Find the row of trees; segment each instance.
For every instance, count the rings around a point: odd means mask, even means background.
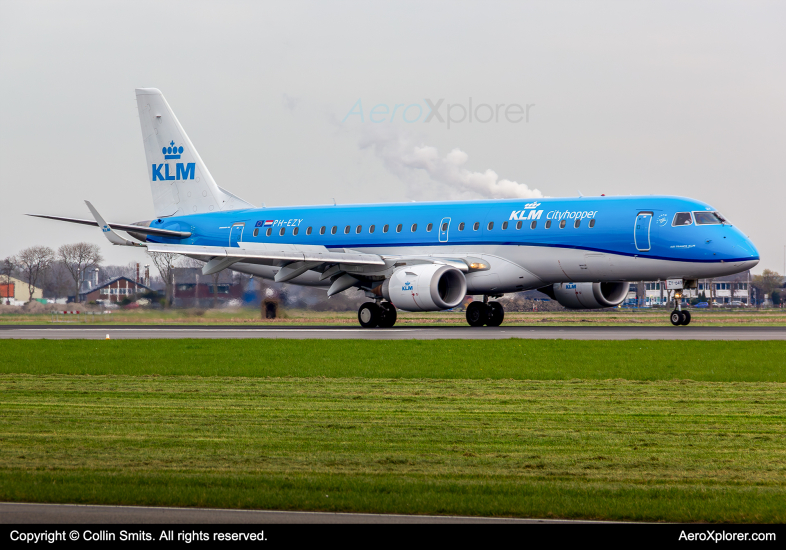
[[[752,284],[757,290],[757,302],[761,302],[766,294],[768,295],[773,305],[780,306],[782,299],[783,277],[775,271],[768,269],[764,269],[761,275],[754,275],[752,278]]]
[[[30,301],[37,287],[43,288],[51,295],[57,298],[72,293],[78,303],[82,281],[89,279],[89,274],[100,267],[103,280],[120,276],[135,277],[135,263],[124,266],[100,266],[103,258],[97,245],[84,242],[64,245],[55,250],[47,246],[33,246],[20,251],[17,255],[6,257],[0,264],[0,280],[8,284],[12,275],[26,282]],[[204,263],[177,254],[148,252],[148,255],[164,283],[166,295],[165,304],[170,306],[173,295],[173,268],[178,267],[201,267]],[[214,278],[214,287],[218,281],[218,273]]]
[[[6,284],[10,283],[10,277],[16,273],[27,284],[29,295],[31,301],[36,288],[42,286],[43,281],[48,278],[58,290],[64,286],[68,278],[73,284],[74,294],[78,302],[79,287],[87,272],[98,267],[103,260],[99,247],[94,244],[81,242],[79,243],[62,245],[56,251],[47,246],[32,246],[21,251],[15,256],[6,257],[0,265],[0,273],[5,279]]]

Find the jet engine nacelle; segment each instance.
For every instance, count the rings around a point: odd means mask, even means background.
[[[454,266],[435,264],[420,264],[400,268],[395,271],[390,278],[385,280],[382,286],[382,295],[399,309],[407,311],[437,311],[452,308],[461,304],[468,291],[464,274]]]
[[[588,309],[612,307],[621,303],[625,298],[629,290],[630,282],[605,282],[603,283],[557,283],[552,286],[550,295],[564,307],[572,309]]]

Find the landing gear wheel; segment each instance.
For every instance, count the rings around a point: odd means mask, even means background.
[[[378,325],[381,328],[388,328],[393,327],[397,319],[397,311],[395,307],[392,303],[384,302],[379,305],[381,313],[380,319]]]
[[[504,310],[502,305],[498,302],[488,302],[488,317],[486,325],[490,327],[496,327],[501,325],[504,319]]]
[[[686,326],[690,323],[691,319],[691,315],[689,311],[684,311],[682,312],[683,318],[682,325]]]
[[[466,319],[469,325],[475,327],[483,326],[487,322],[489,315],[489,309],[487,305],[481,302],[471,302],[466,309]]]
[[[373,328],[378,326],[381,316],[380,307],[373,302],[367,302],[360,307],[358,313],[358,319],[362,328]]]
[[[670,320],[673,326],[678,326],[684,324],[685,316],[683,312],[674,309],[670,316]]]

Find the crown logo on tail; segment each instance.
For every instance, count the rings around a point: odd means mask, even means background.
[[[171,141],[169,147],[163,147],[162,150],[165,159],[180,159],[184,149],[182,146],[178,147],[175,147],[175,142]]]

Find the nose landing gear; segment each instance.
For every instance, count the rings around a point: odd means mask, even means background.
[[[691,315],[689,311],[683,311],[681,307],[681,297],[676,297],[677,304],[676,309],[671,313],[670,318],[672,325],[677,326],[683,325],[684,326],[689,324],[691,320]]]
[[[469,325],[474,327],[487,326],[493,327],[500,326],[504,319],[504,307],[498,302],[488,302],[488,296],[484,296],[484,302],[478,302],[474,301],[467,306],[466,315],[466,319]]]
[[[376,328],[374,327],[388,328],[393,327],[397,319],[397,314],[395,306],[388,302],[382,302],[378,303],[372,302],[366,302],[359,308],[358,315],[359,324],[364,328]]]

